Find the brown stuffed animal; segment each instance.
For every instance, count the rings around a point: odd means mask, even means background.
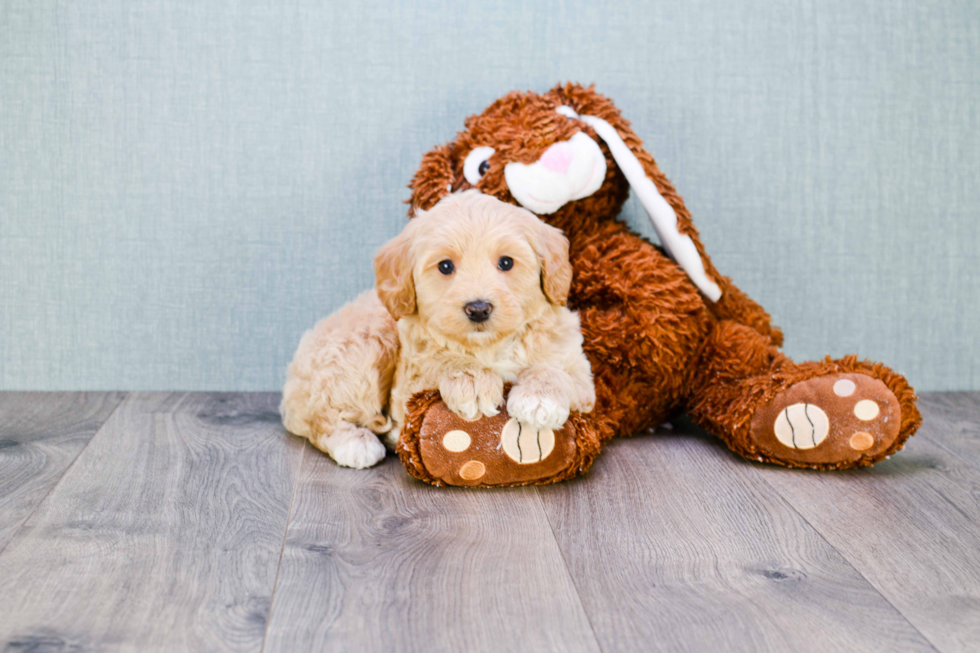
[[[496,486],[554,482],[587,470],[605,439],[649,429],[682,410],[743,457],[792,467],[839,469],[872,465],[901,448],[921,423],[913,389],[903,377],[885,366],[853,357],[797,364],[780,352],[783,336],[766,311],[719,273],[705,252],[685,204],[612,102],[590,88],[568,83],[544,94],[512,92],[496,101],[481,114],[468,118],[454,141],[427,153],[411,183],[411,206],[427,209],[448,193],[473,188],[529,209],[567,234],[574,277],[568,304],[580,313],[586,351],[595,377],[597,401],[593,414],[573,416],[557,436],[560,442],[546,458],[520,462],[508,454],[506,445],[518,428],[505,414],[467,424],[447,410],[434,391],[413,397],[398,450],[410,474],[436,485]],[[632,186],[651,219],[663,244],[659,248],[634,233],[617,218]],[[468,451],[447,451],[442,438],[455,429],[469,432],[474,443]]]

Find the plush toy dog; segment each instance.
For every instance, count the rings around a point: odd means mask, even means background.
[[[544,94],[512,92],[496,101],[481,114],[469,118],[455,140],[426,154],[411,184],[413,209],[428,209],[447,194],[473,188],[528,209],[567,235],[574,275],[568,302],[580,315],[585,350],[592,367],[598,399],[593,414],[573,414],[567,426],[576,447],[521,467],[508,478],[498,474],[493,483],[463,483],[431,468],[445,459],[439,442],[449,430],[464,430],[498,457],[513,421],[505,414],[464,423],[447,410],[434,389],[412,398],[398,450],[410,474],[432,483],[509,485],[554,482],[586,470],[605,439],[643,431],[682,411],[745,458],[793,467],[837,469],[871,465],[901,448],[921,423],[914,391],[903,377],[882,365],[856,358],[795,363],[779,351],[783,338],[765,311],[719,273],[707,256],[684,202],[611,101],[590,88],[568,83]],[[657,247],[633,233],[617,218],[631,188],[647,211],[663,245]]]

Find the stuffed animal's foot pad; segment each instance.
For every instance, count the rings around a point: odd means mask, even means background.
[[[826,375],[799,382],[780,393],[767,405],[756,411],[751,424],[751,431],[758,449],[766,458],[794,466],[825,465],[850,466],[865,457],[871,458],[887,450],[898,439],[901,423],[901,411],[897,398],[881,380],[864,374],[848,373]]]
[[[477,486],[493,486],[516,485],[544,482],[563,473],[579,459],[574,430],[567,424],[559,430],[539,429],[522,424],[504,409],[497,415],[470,422],[463,419],[448,409],[444,403],[438,402],[427,411],[419,433],[419,454],[428,473],[437,480],[448,485]]]

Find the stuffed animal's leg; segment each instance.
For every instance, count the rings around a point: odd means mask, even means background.
[[[727,277],[723,277],[720,282],[724,291],[722,296],[717,302],[709,303],[709,309],[718,319],[736,322],[750,327],[762,335],[770,339],[775,346],[783,346],[783,333],[778,327],[772,324],[771,317],[765,309],[734,285]]]
[[[922,423],[913,389],[903,377],[883,365],[859,360],[854,356],[819,362],[795,363],[779,351],[771,340],[749,327],[729,320],[716,323],[706,342],[687,409],[696,422],[725,441],[732,450],[748,458],[793,467],[837,469],[872,465],[900,448]]]

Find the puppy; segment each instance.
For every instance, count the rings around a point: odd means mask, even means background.
[[[564,307],[573,273],[568,261],[568,243],[563,234],[525,210],[473,190],[448,196],[428,212],[418,212],[401,234],[381,248],[375,259],[376,290],[366,293],[304,335],[288,373],[281,409],[285,428],[308,439],[340,464],[358,468],[373,465],[385,455],[377,434],[393,449],[405,416],[405,403],[415,392],[437,388],[448,407],[467,421],[497,414],[502,406],[504,383],[513,384],[506,403],[509,414],[533,429],[560,429],[571,411],[590,412],[596,402],[590,367],[583,351],[578,316]]]

